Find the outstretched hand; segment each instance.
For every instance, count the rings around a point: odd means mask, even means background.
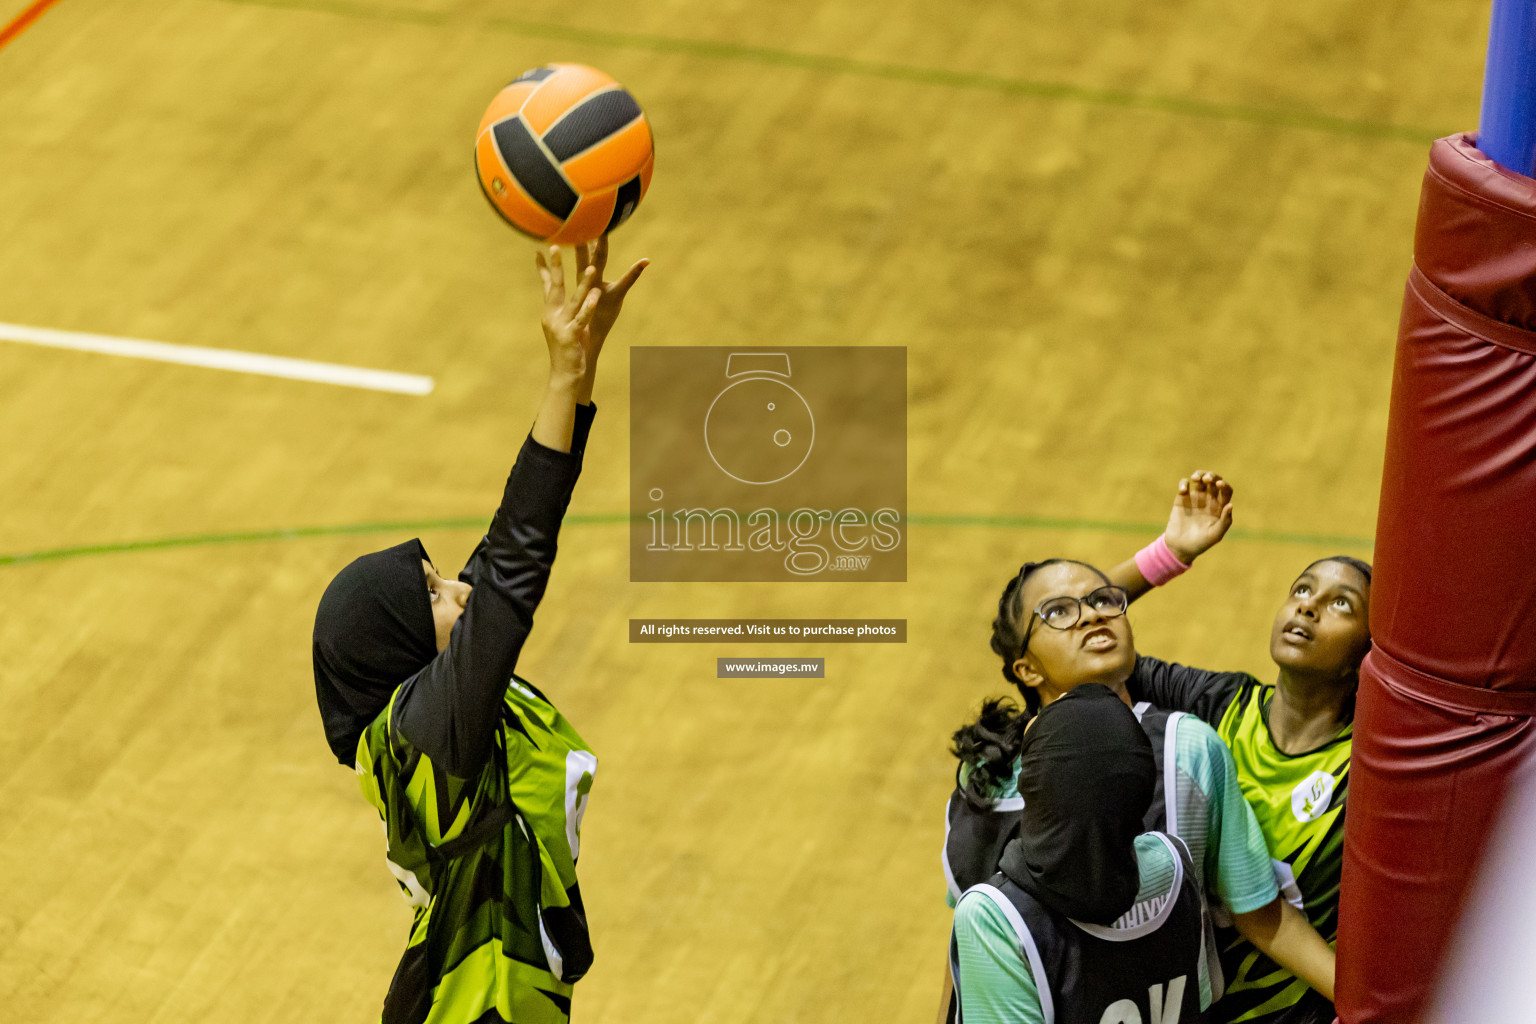
[[[559,246],[550,246],[548,250],[536,253],[536,262],[543,286],[544,310],[541,323],[549,351],[551,375],[578,379],[585,376],[596,362],[592,350],[592,325],[601,293],[593,286],[598,270],[590,266],[579,272],[575,289],[567,290],[561,253]]]
[[[595,358],[619,314],[626,295],[650,262],[645,258],[633,264],[618,281],[605,282],[603,278],[608,256],[608,237],[605,233],[595,241],[575,248],[578,278],[591,271],[596,271],[590,286],[600,293],[594,312],[590,330],[592,358]]]
[[[582,379],[588,394],[598,357],[608,334],[617,319],[625,297],[648,264],[648,260],[637,261],[618,281],[609,282],[602,280],[608,253],[608,241],[606,234],[596,241],[575,247],[576,265],[576,286],[568,291],[560,247],[554,246],[535,254],[544,292],[543,328],[550,353],[552,374]]]
[[[1181,479],[1164,536],[1168,547],[1179,560],[1187,564],[1219,542],[1226,534],[1233,521],[1232,486],[1218,475],[1204,471],[1196,471],[1186,478]]]

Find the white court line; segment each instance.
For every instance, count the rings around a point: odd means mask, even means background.
[[[433,391],[434,383],[431,377],[256,353],[194,346],[0,323],[0,340],[150,360],[404,394],[425,395]]]

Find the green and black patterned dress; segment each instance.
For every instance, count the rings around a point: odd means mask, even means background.
[[[564,1023],[569,1017],[572,986],[592,961],[575,869],[582,819],[597,760],[562,715],[535,688],[516,678],[507,691],[493,762],[475,780],[454,779],[390,728],[391,715],[382,713],[360,742],[357,771],[365,798],[381,812],[388,838],[388,866],[415,912],[409,943],[386,1004],[385,1021]]]
[[[519,455],[495,520],[460,577],[474,587],[447,649],[401,687],[359,740],[356,767],[364,797],[380,812],[387,838],[387,864],[415,913],[409,940],[384,1003],[381,1024],[568,1024],[573,986],[592,964],[592,949],[576,874],[581,822],[598,762],[586,743],[540,691],[511,672],[553,565],[558,529],[577,477],[594,410],[579,406],[571,454],[556,452],[528,439]]]

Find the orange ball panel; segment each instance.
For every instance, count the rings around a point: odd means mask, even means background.
[[[551,244],[574,245],[594,240],[602,234],[612,216],[615,204],[616,190],[600,194],[584,196],[558,234],[548,240]]]
[[[650,129],[646,119],[643,115],[629,125],[586,152],[575,157],[561,166],[573,186],[583,193],[615,188],[632,178],[643,164],[648,163],[651,157],[652,141]]]
[[[502,215],[530,234],[546,238],[561,228],[561,222],[535,203],[522,189],[507,171],[499,156],[492,131],[486,130],[481,132],[476,141],[475,162],[484,192]]]
[[[535,135],[542,136],[565,111],[591,93],[616,84],[610,76],[584,65],[559,64],[557,73],[537,84],[538,88],[523,106],[522,113],[525,121]]]
[[[511,83],[494,97],[481,120],[477,133],[483,132],[493,124],[517,113],[527,99],[540,83],[529,81]]]

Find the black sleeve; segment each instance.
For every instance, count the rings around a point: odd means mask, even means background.
[[[459,581],[477,586],[487,570],[487,552],[492,533],[496,531],[496,524],[507,507],[505,497],[502,505],[495,514],[488,532],[473,551],[459,575]],[[585,449],[596,412],[595,404],[575,406],[575,419],[570,454],[575,460],[578,475],[583,462]],[[559,511],[562,518],[569,501],[569,492],[565,503]]]
[[[1138,655],[1132,675],[1127,681],[1127,689],[1133,701],[1146,701],[1160,708],[1192,713],[1213,726],[1217,725],[1234,697],[1254,677],[1242,672],[1216,672],[1162,661],[1156,658]]]
[[[578,406],[571,453],[556,452],[527,437],[512,469],[497,514],[459,578],[474,587],[445,651],[403,684],[394,704],[393,725],[399,734],[449,774],[463,778],[475,775],[489,758],[505,691],[532,625],[533,614],[543,596],[556,553],[558,531],[580,471],[585,442],[595,410],[590,406]]]

